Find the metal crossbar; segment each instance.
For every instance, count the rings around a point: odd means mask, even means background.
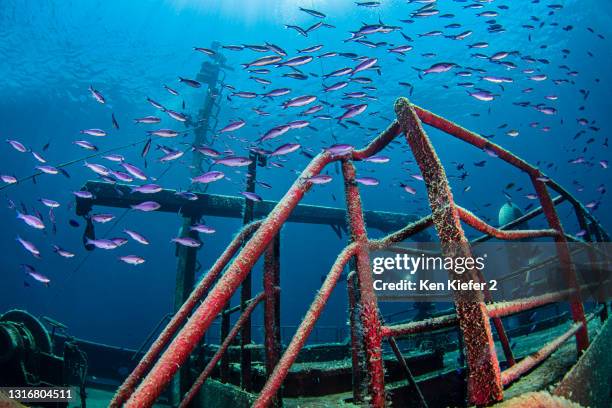
[[[251,302],[223,343],[227,346],[258,302],[265,300],[268,379],[253,406],[269,407],[276,399],[284,379],[306,341],[347,264],[355,258],[353,278],[356,282],[351,298],[353,316],[350,323],[360,324],[362,345],[352,340],[352,347],[362,347],[365,353],[363,366],[353,352],[354,375],[366,382],[370,406],[383,407],[386,400],[381,342],[383,338],[434,330],[458,324],[461,329],[468,368],[467,385],[469,404],[484,405],[503,399],[503,386],[519,377],[535,364],[542,361],[571,336],[575,336],[580,354],[588,347],[587,323],[566,237],[554,205],[566,200],[572,204],[581,225],[598,240],[609,240],[609,236],[584,206],[559,185],[545,176],[536,168],[494,143],[443,118],[412,104],[406,98],[399,98],[395,105],[397,120],[363,149],[352,151],[348,156],[336,157],[325,151],[316,156],[266,218],[244,227],[198,285],[115,395],[110,406],[143,407],[152,405],[193,350],[262,254],[266,252],[264,292]],[[568,291],[498,304],[491,303],[488,293],[455,294],[455,314],[394,326],[385,326],[380,320],[376,296],[373,290],[369,251],[386,248],[432,226],[436,228],[444,256],[471,256],[470,244],[461,226],[462,221],[485,234],[474,242],[481,242],[491,237],[507,240],[535,237],[551,237],[555,239],[558,256],[563,266]],[[278,267],[278,256],[271,257],[271,243],[277,239],[280,229],[311,186],[309,178],[318,174],[330,163],[340,160],[342,165],[351,242],[341,251],[292,339],[279,359],[278,320],[273,318],[276,290],[271,271]],[[521,218],[528,219],[543,212],[550,228],[538,230],[508,230],[519,223],[495,229],[468,211],[456,205],[443,167],[421,123],[428,124],[481,149],[487,148],[500,158],[529,175],[542,206]],[[355,171],[352,161],[360,161],[380,151],[403,132],[425,180],[432,214],[380,239],[370,240],[367,235],[359,190],[355,181]],[[515,365],[500,317],[569,298],[574,325],[564,335],[545,346],[535,359],[523,360]],[[489,319],[494,323],[511,368],[501,372],[496,353]],[[226,348],[221,346],[186,398],[185,405],[203,383]],[[467,271],[460,279],[483,279],[474,271]],[[548,187],[557,192],[560,196],[551,200]],[[365,373],[359,373],[358,365],[365,368]]]

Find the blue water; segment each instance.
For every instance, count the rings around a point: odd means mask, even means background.
[[[96,144],[101,151],[145,139],[145,130],[166,127],[183,131],[184,126],[146,103],[147,96],[174,110],[196,116],[204,97],[204,88],[194,89],[178,83],[177,75],[193,79],[208,56],[192,51],[194,46],[209,47],[214,40],[224,44],[277,44],[294,57],[299,49],[322,43],[324,47],[314,55],[333,50],[378,58],[379,70],[359,73],[372,79],[376,90],[366,92],[376,100],[344,100],[342,94],[363,89],[356,82],[341,90],[323,94],[321,75],[343,67],[354,67],[359,62],[340,56],[315,60],[299,68],[306,74],[317,74],[304,81],[280,77],[291,69],[270,67],[273,73],[259,76],[273,81],[265,87],[248,78],[251,74],[239,66],[269,53],[222,50],[234,72],[227,72],[226,84],[242,91],[264,92],[281,87],[293,88],[291,94],[274,100],[230,98],[230,89],[223,89],[219,127],[240,118],[248,124],[232,135],[222,135],[214,147],[246,155],[247,144],[235,138],[254,141],[270,128],[298,119],[303,107],[284,110],[278,105],[288,97],[311,94],[331,104],[318,113],[339,117],[346,103],[369,103],[366,112],[354,118],[361,126],[310,118],[313,129],[296,129],[264,145],[268,149],[293,141],[316,152],[336,142],[362,146],[392,121],[394,98],[410,93],[399,81],[413,84],[412,101],[492,139],[545,171],[585,203],[598,202],[594,215],[608,228],[612,222],[609,197],[596,189],[608,185],[609,172],[598,163],[611,155],[604,143],[609,132],[612,55],[610,49],[612,3],[605,1],[491,1],[479,9],[463,8],[472,3],[438,0],[439,15],[404,23],[421,4],[386,0],[377,8],[358,7],[351,1],[261,1],[150,0],[135,2],[2,0],[0,8],[0,139],[17,139],[55,165],[90,154],[71,143],[82,138]],[[96,224],[97,236],[118,237],[126,227],[142,233],[152,241],[148,247],[131,241],[117,250],[86,252],[81,242],[84,221],[74,215],[72,192],[96,176],[79,162],[65,168],[72,176],[46,175],[2,189],[2,217],[0,309],[20,308],[64,322],[73,336],[136,348],[162,316],[172,311],[176,264],[175,247],[171,242],[182,222],[177,215],[129,212],[116,223]],[[527,176],[481,151],[428,128],[428,132],[449,174],[456,201],[496,226],[498,209],[506,200],[501,190],[511,181],[517,185],[507,191],[522,209],[534,202],[524,196],[532,192]],[[344,241],[326,226],[287,224],[282,231],[282,325],[297,325]],[[379,178],[381,185],[361,188],[365,208],[423,215],[428,213],[424,184],[409,176],[419,172],[403,139],[382,153],[392,158],[388,164],[357,163],[359,175]],[[256,190],[264,199],[279,200],[309,160],[297,152],[282,158],[284,167],[258,168],[258,178],[274,188]],[[151,149],[146,172],[166,188],[189,189],[190,153],[170,165],[156,162],[162,152]],[[201,237],[204,244],[197,257],[204,273],[241,225],[240,221],[209,217],[205,221],[218,231]],[[22,178],[34,173],[37,163],[30,153],[19,153],[4,141],[0,146],[0,173]],[[314,187],[303,203],[344,207],[341,177],[331,165],[332,183]],[[379,21],[399,28],[415,41],[407,42],[398,31],[369,35],[367,41],[389,43],[376,48],[345,40],[364,23],[375,24]],[[346,286],[339,284],[319,324],[342,327],[346,319]],[[227,178],[211,185],[207,192],[234,195],[244,190],[244,169],[214,167],[225,171]],[[5,198],[45,214],[46,232],[35,230],[16,219]],[[322,27],[303,37],[283,24],[308,27],[320,20],[298,10],[298,6],[320,10],[335,28]],[[486,74],[513,78],[502,87],[482,80],[476,71],[468,79],[455,75],[469,67],[486,69]],[[499,51],[518,51],[505,59],[518,65],[513,70],[470,55],[478,52],[489,56]],[[498,95],[491,103],[471,98],[460,82],[471,82]],[[57,235],[51,232],[46,209],[37,200],[42,197],[57,200]],[[438,62],[452,62],[461,66],[445,73],[425,75],[421,80],[415,67],[422,70]],[[28,263],[52,280],[48,288],[25,275],[18,265]],[[500,12],[496,20],[506,31],[488,34],[487,17],[475,16],[486,9]],[[451,36],[470,29],[474,33],[464,40],[417,36],[435,29]],[[119,151],[128,161],[144,169],[140,146]],[[15,239],[18,234],[40,248],[42,259],[34,259]],[[533,108],[514,105],[522,101],[556,107],[557,115],[546,115]],[[147,259],[143,265],[131,266],[118,261],[116,257],[134,253]],[[579,232],[568,206],[559,210],[569,233]],[[162,118],[161,125],[134,125],[133,118],[156,114]],[[180,148],[193,139],[192,131],[184,137],[154,141]],[[78,133],[87,128],[104,128],[110,135],[100,139]],[[60,258],[51,249],[52,243],[77,253],[73,259]],[[415,48],[402,56],[387,52],[391,45],[411,44]],[[107,98],[105,106],[97,103],[87,90],[91,84]],[[531,81],[523,70],[530,68],[549,77],[543,82]],[[461,181],[455,163],[464,163],[469,176]],[[488,41],[488,49],[468,49],[467,44]],[[98,157],[90,161],[120,170],[117,165]],[[398,184],[403,181],[418,190],[410,196]],[[181,92],[178,98],[163,90],[163,83]],[[110,212],[119,217],[123,210],[95,208],[95,212]],[[272,114],[263,118],[252,111],[257,106]],[[112,129],[111,112],[117,117],[121,130]],[[572,165],[567,162],[582,155],[587,163]],[[400,310],[404,305],[384,305],[384,311]],[[261,281],[258,266],[254,279],[256,293]],[[80,228],[68,226],[69,219],[78,219]],[[511,128],[519,131],[517,138],[505,135]],[[528,63],[524,56],[550,61]],[[564,5],[550,16],[551,4]],[[326,86],[346,78],[325,79]],[[553,79],[569,79],[570,83],[554,84]],[[443,28],[452,22],[461,24],[461,28]],[[558,95],[557,101],[543,99],[548,95]],[[580,118],[588,119],[587,127],[577,122]],[[580,89],[591,92],[585,101]],[[486,159],[483,169],[473,164]],[[455,18],[439,18],[451,12]],[[580,130],[587,132],[574,140]]]

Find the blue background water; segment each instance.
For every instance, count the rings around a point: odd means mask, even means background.
[[[145,138],[145,130],[157,127],[132,124],[135,117],[160,114],[163,126],[182,130],[182,126],[145,102],[147,95],[171,109],[195,115],[205,92],[177,84],[177,75],[194,78],[206,56],[191,50],[195,46],[209,47],[213,40],[226,44],[278,44],[293,57],[295,50],[322,43],[325,51],[343,51],[378,58],[382,75],[365,71],[377,87],[367,112],[354,118],[367,128],[385,129],[393,117],[392,102],[409,91],[397,82],[413,83],[412,101],[493,139],[532,163],[554,163],[554,168],[544,170],[586,202],[600,200],[596,215],[606,227],[611,225],[609,197],[600,195],[596,188],[609,180],[608,172],[597,163],[610,157],[603,143],[609,132],[611,55],[609,39],[612,3],[605,1],[494,1],[479,10],[463,9],[468,3],[439,0],[440,14],[454,13],[452,20],[435,17],[416,19],[414,24],[401,23],[420,5],[386,0],[378,9],[358,7],[351,1],[161,1],[32,1],[3,0],[0,7],[0,139],[17,139],[38,152],[50,141],[45,157],[54,165],[88,154],[71,143],[78,139],[90,140],[103,150]],[[1,190],[2,196],[47,213],[37,199],[43,197],[60,201],[57,235],[33,230],[15,218],[15,211],[2,204],[0,310],[18,307],[65,322],[74,336],[135,348],[162,316],[172,310],[176,262],[174,245],[169,242],[181,225],[177,215],[131,212],[118,222],[95,226],[98,235],[121,236],[123,228],[137,229],[153,242],[145,247],[132,241],[118,250],[86,252],[81,245],[81,230],[68,226],[68,220],[75,217],[68,205],[75,198],[70,194],[95,175],[79,163],[66,168],[72,178],[48,175]],[[282,231],[283,325],[297,324],[344,241],[338,239],[329,227],[289,224]],[[524,190],[510,193],[521,208],[533,202],[523,196],[531,191],[527,177],[478,150],[431,130],[432,139],[451,177],[459,175],[452,162],[465,163],[470,176],[464,181],[451,178],[457,202],[496,224],[498,207],[506,200],[500,190],[511,181]],[[402,141],[386,152],[393,159],[387,164],[359,163],[359,175],[373,175],[382,181],[378,187],[362,187],[365,208],[427,215],[424,185],[409,176],[418,171]],[[299,118],[300,107],[284,111],[277,106],[281,101],[226,99],[225,89],[219,125],[241,118],[249,123],[235,135],[253,141],[271,127]],[[332,121],[311,120],[316,129],[292,130],[266,147],[297,140],[316,151],[337,141],[361,146],[378,133],[351,125],[347,131]],[[373,49],[344,40],[364,22],[374,24],[380,19],[415,39],[414,48],[399,60],[384,47]],[[266,76],[274,82],[264,90],[288,86],[294,90],[288,97],[312,93],[336,105],[321,112],[335,116],[343,112],[342,92],[362,89],[358,83],[326,96],[321,93],[322,79],[314,76],[304,82],[280,77],[285,68]],[[258,179],[274,185],[272,190],[257,189],[264,199],[279,199],[308,161],[305,157],[294,152],[282,168],[258,169]],[[488,74],[514,77],[503,93],[497,85],[454,75],[460,69],[419,79],[413,67],[425,68],[442,61],[487,69]],[[217,229],[217,234],[203,236],[204,245],[198,256],[204,272],[240,227],[239,220],[208,218],[206,222]],[[266,54],[223,50],[229,65],[236,68],[225,81],[240,90],[265,92],[239,65]],[[0,173],[25,177],[38,165],[29,153],[20,153],[2,142]],[[529,64],[518,57],[508,57],[519,66],[513,71],[470,56],[475,51],[488,55],[504,50],[550,60],[550,64]],[[341,177],[336,177],[331,184],[315,187],[303,202],[343,207]],[[339,285],[319,324],[344,325],[346,304],[345,285]],[[308,27],[319,20],[298,10],[298,6],[319,9],[336,28],[319,28],[306,38],[282,27],[284,23]],[[188,155],[168,170],[158,183],[167,188],[189,188]],[[305,73],[319,74],[358,63],[344,57],[315,60],[302,68]],[[237,175],[229,168],[228,178],[210,187],[209,192],[235,194],[243,190],[244,171]],[[457,83],[471,81],[502,96],[491,102],[476,101]],[[30,263],[52,280],[49,288],[25,278],[32,286],[24,288],[20,263]],[[496,9],[506,32],[489,35],[485,19],[476,13]],[[557,107],[558,115],[550,116],[511,104],[522,100]],[[462,41],[417,36],[433,29],[452,35],[471,29],[475,34]],[[33,259],[14,239],[18,234],[36,244],[42,250],[42,260]],[[395,45],[407,43],[398,32],[370,35],[370,41],[386,41]],[[151,151],[147,173],[157,177],[169,167],[155,162],[160,153]],[[135,267],[119,262],[116,257],[133,253],[146,257],[146,264]],[[142,167],[141,146],[120,152],[130,162]],[[109,131],[107,138],[93,138],[78,134],[81,129],[98,127]],[[222,136],[218,149],[229,147],[244,155],[246,145]],[[62,259],[50,250],[53,243],[78,253],[72,260]],[[549,75],[546,82],[527,81],[525,68],[533,68]],[[581,156],[586,139],[595,138],[584,155],[590,164],[570,165],[568,160]],[[107,105],[96,104],[87,89],[90,84],[106,95]],[[479,41],[491,43],[486,50],[470,50],[466,45]],[[601,130],[595,132],[577,123],[577,118],[586,118]],[[250,108],[261,105],[273,115],[259,118]],[[523,24],[540,25],[529,18],[536,15],[545,25],[528,32]],[[404,181],[418,190],[413,197],[398,186]],[[180,91],[181,97],[172,96],[162,88],[164,83]],[[549,4],[562,3],[564,8],[549,17]],[[113,111],[122,129],[114,131],[109,120]],[[551,79],[571,79],[574,83],[555,86]],[[515,139],[504,134],[509,128],[521,131]],[[580,74],[570,78],[562,63]],[[444,29],[450,23],[461,23],[461,29]],[[160,142],[175,145],[192,137],[191,133],[182,140]],[[571,209],[563,207],[560,214],[567,220]],[[554,102],[543,99],[552,93],[560,97]],[[585,102],[578,89],[591,91]],[[568,222],[567,231],[575,234],[577,226]],[[574,135],[583,128],[587,133],[573,141]],[[603,40],[587,30],[588,26],[607,39]],[[487,159],[482,170],[472,163]],[[120,215],[122,210],[95,210]],[[528,86],[536,89],[530,94],[521,93]],[[112,165],[99,157],[92,162]],[[541,132],[541,126],[551,126],[551,132]],[[424,58],[423,53],[436,53],[436,57]],[[561,30],[566,24],[575,27],[570,31]],[[572,51],[563,59],[562,48]],[[539,121],[537,130],[528,124]],[[585,188],[580,192],[574,180]],[[401,310],[402,305],[385,306]]]

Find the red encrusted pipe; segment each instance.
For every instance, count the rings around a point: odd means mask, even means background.
[[[291,366],[297,358],[298,354],[303,347],[341,275],[345,266],[358,250],[358,243],[351,243],[338,256],[310,307],[292,339],[275,368],[271,376],[269,376],[258,398],[253,405],[253,408],[261,408],[268,407],[274,398],[281,386]]]
[[[574,324],[570,329],[560,336],[547,344],[541,349],[535,353],[525,358],[510,368],[502,372],[502,381],[505,387],[518,379],[522,376],[522,375],[531,370],[547,358],[561,346],[566,341],[573,335],[580,331],[585,323],[580,322]]]
[[[368,248],[369,244],[363,215],[362,206],[359,190],[355,181],[355,168],[352,162],[346,160],[341,163],[345,184],[345,193],[347,205],[347,215],[352,241],[361,244],[356,254],[356,270],[358,278],[360,305],[360,313],[366,357],[366,364],[369,380],[368,389],[370,396],[370,405],[376,407],[385,407],[385,399],[384,372],[381,344],[382,340],[378,306],[376,295],[374,289]]]
[[[549,293],[541,295],[504,302],[498,302],[487,306],[488,313],[490,317],[502,317],[533,309],[542,306],[555,302],[565,301],[572,292],[571,290],[565,290],[563,291]]]
[[[379,250],[387,248],[395,243],[402,242],[411,236],[423,231],[433,225],[433,217],[429,215],[413,222],[405,227],[382,238],[378,239],[370,240],[370,250]]]
[[[570,308],[573,320],[578,323],[582,323],[582,325],[576,332],[577,349],[579,355],[588,348],[589,342],[587,328],[584,311],[575,270],[572,261],[569,248],[562,225],[545,183],[541,179],[541,174],[535,174],[532,178],[532,182],[539,198],[542,208],[550,227],[558,231],[559,235],[555,238],[557,253],[564,275],[568,289],[573,290],[570,297]]]
[[[307,179],[318,174],[333,159],[329,153],[321,153],[313,159],[285,195],[274,208],[228,267],[226,271],[169,346],[146,377],[127,402],[126,407],[142,408],[152,405],[199,342],[205,332],[244,279],[297,205],[312,185]]]
[[[185,395],[178,408],[184,408],[188,406],[199,391],[212,372],[215,366],[227,349],[242,327],[248,320],[256,306],[263,300],[266,295],[264,291],[250,300],[250,301],[221,345],[217,351],[213,356],[205,368]]]
[[[454,326],[459,322],[455,314],[450,314],[419,321],[396,325],[382,327],[382,335],[385,337],[396,337],[433,331]]]
[[[397,117],[425,181],[434,222],[444,256],[468,258],[472,257],[468,242],[465,236],[445,171],[430,141],[422,127],[416,112],[406,98],[400,98],[394,103]],[[500,376],[500,371],[491,329],[482,294],[474,291],[456,291],[454,295],[457,314],[465,345],[468,368],[468,396],[470,404],[487,405],[503,399],[503,389]],[[471,270],[455,276],[462,281],[472,280],[477,281],[478,277]]]
[[[483,137],[448,120],[416,105],[411,105],[421,121],[446,133],[456,137],[481,149],[486,148],[497,155],[501,159],[509,163],[531,175],[536,174],[537,168],[526,162],[507,150]]]
[[[527,230],[502,230],[491,226],[466,209],[465,209],[457,205],[457,210],[462,220],[478,231],[492,236],[495,238],[505,240],[519,240],[529,238],[552,237],[556,237],[560,234],[557,230],[553,229]]]
[[[132,394],[136,385],[141,378],[149,369],[155,360],[179,328],[187,319],[189,315],[200,300],[208,290],[226,265],[240,248],[247,237],[251,235],[260,225],[262,221],[257,221],[243,227],[211,268],[208,273],[193,290],[189,297],[175,314],[167,325],[132,372],[125,380],[118,390],[110,403],[109,407],[120,407]]]
[[[383,149],[396,137],[401,133],[400,127],[397,121],[395,121],[378,136],[374,139],[365,147],[361,149],[352,152],[352,160],[362,160],[373,155],[377,153]]]
[[[481,149],[487,148],[489,151],[493,152],[501,159],[528,173],[532,177],[537,177],[541,175],[538,169],[534,166],[521,159],[507,150],[483,137],[421,107],[412,104],[413,108],[419,117],[421,121],[446,133],[456,137]],[[599,227],[604,233],[607,240],[609,240],[608,234],[604,231],[599,222],[572,194],[552,179],[548,179],[547,183],[550,187],[570,202],[575,206],[579,207],[586,217]]]

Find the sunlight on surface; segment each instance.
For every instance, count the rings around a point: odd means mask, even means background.
[[[222,1],[216,0],[166,0],[180,12],[185,11],[195,11],[209,15],[215,15],[222,18],[249,25],[264,21],[271,22],[297,21],[310,19],[308,15],[300,11],[299,7],[316,9],[327,14],[337,13],[352,6],[353,2],[346,0],[335,1],[325,0],[226,0]]]

